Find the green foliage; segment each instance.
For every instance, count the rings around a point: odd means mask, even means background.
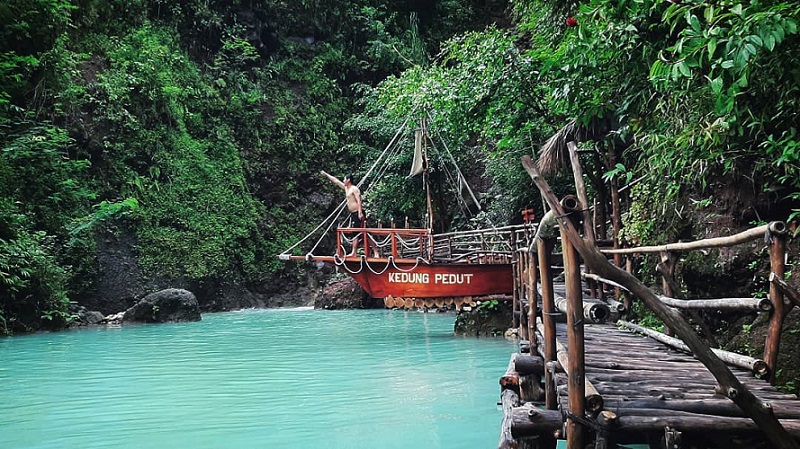
[[[551,129],[543,124],[538,113],[539,91],[530,75],[530,61],[519,54],[513,35],[495,28],[489,28],[481,32],[466,33],[445,43],[442,51],[433,64],[427,67],[415,66],[403,72],[402,76],[387,78],[367,99],[366,108],[369,114],[356,118],[362,123],[394,123],[414,111],[420,116],[425,110],[433,116],[429,127],[444,136],[460,167],[469,178],[485,177],[493,181],[484,202],[490,208],[476,219],[481,220],[489,219],[495,224],[510,220],[513,212],[531,203],[529,178],[518,162],[520,156],[527,153],[532,142],[541,140]],[[395,180],[389,179],[379,188],[383,192],[392,192],[391,196],[382,195],[380,201],[404,205],[410,209],[412,204],[419,204],[419,199],[412,198],[409,184],[399,177]],[[436,212],[454,218],[461,215],[461,211],[450,210]],[[466,217],[460,217],[453,224],[457,226]]]
[[[425,64],[443,38],[488,19],[481,12],[485,2],[438,2],[418,6],[374,0],[347,2],[281,2],[269,0],[249,5],[189,0],[168,3],[161,0],[21,0],[0,6],[0,194],[0,237],[3,243],[4,283],[16,292],[0,307],[0,320],[10,329],[36,329],[39,325],[26,314],[59,318],[65,298],[78,299],[92,290],[97,274],[95,243],[99,232],[136,232],[138,263],[148,275],[158,279],[258,281],[287,267],[272,257],[310,230],[330,207],[327,194],[306,200],[321,188],[314,175],[322,168],[339,173],[356,172],[372,149],[384,143],[345,121],[362,107],[353,99],[386,76],[412,64]],[[388,133],[393,125],[376,123],[368,130]]]
[[[662,320],[660,319],[640,301],[633,301],[633,305],[629,319],[645,327],[656,330],[663,333],[665,326]]]
[[[73,143],[64,129],[49,125],[22,121],[6,127],[7,133],[0,140],[0,192],[4,197],[16,200],[21,211],[41,229],[52,235],[60,235],[64,233],[64,224],[85,208],[87,204],[94,196],[86,187],[82,180],[89,165],[87,160],[73,160],[69,158],[69,151]]]
[[[53,240],[43,232],[30,233],[10,221],[20,222],[24,219],[21,215],[7,213],[13,208],[4,202],[0,206],[3,218],[3,227],[16,226],[18,230],[12,238],[0,238],[0,335],[49,327],[56,328],[66,322],[69,317],[67,307],[69,302],[66,295],[67,274],[53,255],[54,251]]]
[[[484,301],[479,304],[478,306],[478,310],[492,311],[498,309],[499,305],[499,301],[497,300],[487,300],[489,301]]]

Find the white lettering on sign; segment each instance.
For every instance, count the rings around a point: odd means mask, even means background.
[[[402,272],[396,273],[390,272],[388,276],[388,281],[391,283],[410,283],[429,284],[429,273],[410,273]]]
[[[425,273],[390,272],[388,275],[388,282],[393,283],[405,283],[426,284],[430,283],[430,275]],[[434,275],[434,284],[471,284],[471,279],[473,274],[438,273]]]
[[[434,278],[436,284],[470,284],[473,274],[462,274],[442,273],[438,273],[440,274],[435,274]]]

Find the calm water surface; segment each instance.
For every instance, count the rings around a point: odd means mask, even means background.
[[[203,315],[202,322],[92,329],[0,339],[0,448],[327,448],[496,448],[502,414],[496,403],[499,396],[498,379],[504,372],[515,343],[503,340],[453,337],[453,315],[395,311],[316,311],[308,309],[272,309]]]

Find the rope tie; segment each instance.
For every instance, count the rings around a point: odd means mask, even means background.
[[[414,270],[419,266],[420,262],[421,262],[425,261],[421,257],[417,257],[414,266],[409,269],[406,270],[399,267],[396,264],[393,257],[390,257],[389,259],[392,265],[397,271],[404,272],[410,272]]]
[[[362,263],[365,264],[369,271],[376,275],[381,275],[387,271],[392,264],[392,257],[390,256],[385,267],[380,272],[374,271],[367,260],[366,262],[366,256],[362,254]]]
[[[334,254],[334,262],[337,267],[339,266],[344,268],[346,272],[353,274],[357,274],[363,271],[364,265],[364,261],[366,257],[364,255],[360,260],[360,266],[358,270],[354,271],[349,269],[344,260],[339,257],[338,254]]]

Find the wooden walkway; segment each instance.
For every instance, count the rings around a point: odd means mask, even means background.
[[[568,376],[560,364],[540,365],[544,355],[540,349],[531,357],[517,354],[508,368],[510,372],[518,371],[520,380],[517,394],[528,399],[519,401],[509,414],[510,432],[519,448],[535,448],[554,447],[555,438],[564,438],[564,423],[568,417],[577,420],[594,438],[594,448],[612,448],[619,444],[648,444],[654,448],[703,448],[770,447],[756,425],[727,396],[716,393],[717,382],[704,365],[689,354],[669,347],[653,339],[610,324],[585,324],[584,329],[585,353],[585,378],[596,390],[598,397],[589,398],[592,393],[586,392],[588,410],[599,400],[600,406],[581,417],[571,414],[568,399]],[[769,403],[775,415],[791,435],[800,440],[800,401],[795,395],[782,392],[744,368],[730,367],[736,377],[761,399]],[[557,410],[544,410],[543,391],[539,382],[549,368],[557,393]],[[561,322],[556,328],[560,345],[567,346],[567,327]]]
[[[524,283],[527,272],[523,265],[516,315],[521,336],[520,353],[514,354],[505,375],[500,380],[504,415],[499,448],[556,448],[556,439],[567,439],[569,425],[579,426],[584,446],[599,449],[616,448],[623,444],[644,444],[654,449],[706,448],[772,448],[764,433],[725,392],[718,392],[718,382],[706,366],[686,351],[679,350],[614,323],[619,315],[614,307],[608,307],[607,323],[591,323],[585,305],[604,302],[589,296],[590,288],[585,283],[581,285],[584,318],[580,320],[584,358],[583,367],[585,385],[583,410],[573,413],[570,407],[569,390],[569,332],[563,311],[553,315],[542,311],[542,296]],[[760,376],[758,367],[767,368],[763,360],[739,356],[755,361],[752,370],[729,365],[730,369],[739,381],[769,407],[782,426],[796,441],[800,442],[800,401],[797,396],[780,391]],[[546,314],[556,318],[555,335],[559,354],[548,364],[544,346],[546,341],[542,319]],[[563,307],[567,294],[564,284],[552,283],[557,308]],[[528,342],[527,321],[531,313],[538,316],[533,349]],[[545,396],[549,388],[555,398],[548,403]],[[535,298],[539,304],[532,308],[527,297]]]
[[[586,379],[590,381],[603,399],[603,411],[612,412],[616,418],[614,430],[616,443],[649,441],[656,432],[660,438],[668,427],[683,433],[684,444],[700,440],[719,447],[735,447],[734,442],[728,440],[734,437],[751,436],[757,441],[763,440],[755,424],[728,398],[715,392],[717,382],[704,365],[688,354],[673,350],[650,338],[608,324],[584,326],[586,349]],[[735,375],[752,391],[763,400],[769,402],[778,417],[791,433],[800,438],[800,402],[796,396],[783,393],[744,369],[731,367]],[[563,372],[555,373],[559,407],[563,410],[569,410],[567,398],[567,376]],[[566,327],[560,324],[557,335],[566,335]],[[566,340],[558,337],[562,344],[566,345]]]
[[[520,345],[521,352],[513,355],[506,372],[500,379],[503,416],[498,448],[556,448],[556,439],[566,439],[566,449],[606,449],[629,443],[645,443],[652,448],[733,449],[767,448],[800,449],[800,403],[795,396],[784,394],[744,370],[726,365],[750,368],[776,380],[781,332],[787,313],[800,302],[800,290],[785,281],[788,229],[785,222],[775,221],[731,235],[693,241],[625,248],[619,238],[621,229],[619,191],[611,184],[612,230],[609,242],[604,211],[608,198],[588,198],[576,142],[565,142],[575,181],[576,196],[557,197],[530,156],[523,156],[521,162],[550,210],[541,219],[532,246],[515,251],[514,289],[512,326],[529,345]],[[749,254],[757,254],[761,245],[768,247],[769,267],[766,274],[769,304],[756,298],[702,298],[683,289],[678,268],[685,252],[732,247],[750,244]],[[697,334],[697,325],[709,339],[714,335],[698,310],[769,314],[762,360],[713,349]],[[627,327],[649,335],[647,339],[602,323],[602,306],[625,314],[635,302],[645,306],[681,339],[676,339],[621,321]],[[644,260],[650,274],[660,274],[661,285],[636,279],[636,264]],[[564,294],[555,294],[554,276],[563,272]],[[559,247],[564,267],[554,265],[553,254]],[[565,314],[567,325],[556,325],[556,317]],[[591,300],[580,280],[590,281]],[[661,341],[692,355],[666,349]],[[591,205],[599,206],[602,212],[593,217]],[[599,229],[593,219],[600,217]],[[604,292],[614,288],[613,296]]]

